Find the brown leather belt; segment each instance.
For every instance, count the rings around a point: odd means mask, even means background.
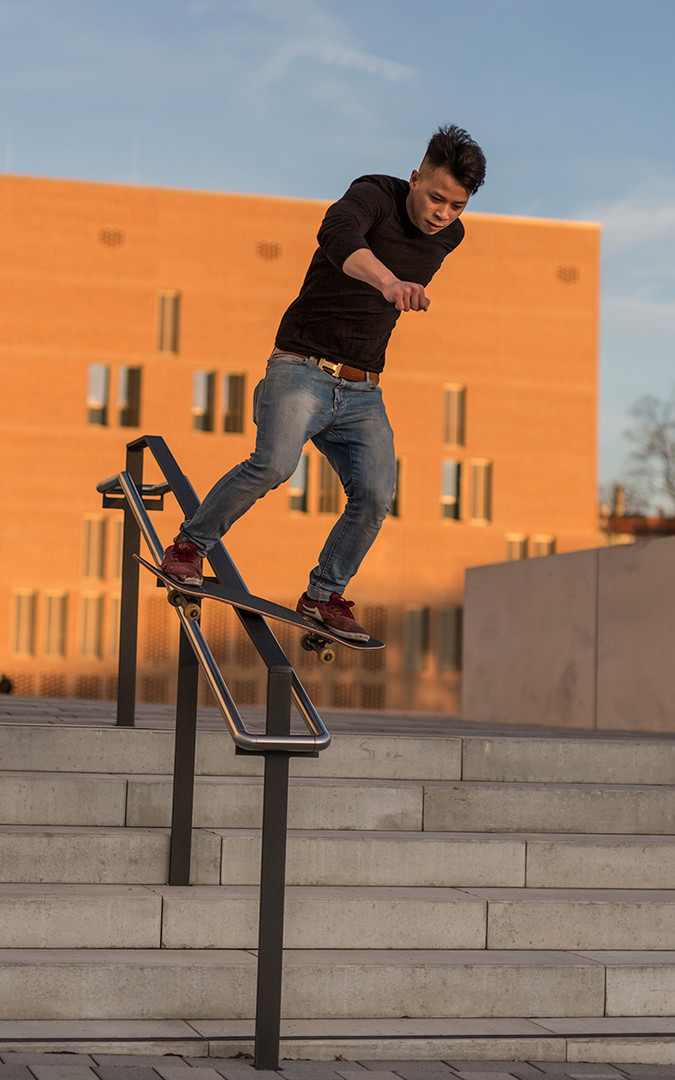
[[[366,371],[343,364],[333,362],[321,357],[303,354],[294,351],[290,354],[312,362],[322,370],[337,378],[341,378],[351,381],[368,381],[375,384],[379,384],[379,374],[375,372]],[[282,353],[285,351],[275,348],[274,353]]]

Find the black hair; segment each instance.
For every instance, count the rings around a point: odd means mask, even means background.
[[[481,187],[485,180],[486,162],[485,156],[481,148],[465,130],[455,125],[440,126],[429,142],[423,163],[429,163],[433,168],[441,167],[450,172],[454,179],[472,195]]]

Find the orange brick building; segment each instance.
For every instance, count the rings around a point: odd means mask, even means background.
[[[254,437],[250,405],[281,315],[301,284],[326,203],[303,200],[192,192],[0,176],[0,358],[3,376],[1,439],[4,493],[0,561],[0,665],[19,693],[100,698],[115,696],[121,513],[102,509],[96,483],[124,467],[124,446],[141,433],[162,435],[201,496],[218,476],[249,453]],[[429,288],[430,312],[403,314],[391,340],[382,386],[397,440],[399,479],[395,507],[349,592],[366,624],[389,644],[387,650],[362,657],[343,649],[332,667],[319,666],[291,630],[278,634],[318,706],[454,711],[458,707],[463,573],[467,566],[596,546],[596,393],[599,251],[598,226],[467,213],[465,242],[446,262]],[[290,483],[270,494],[231,529],[226,544],[251,591],[294,605],[341,504],[333,475],[310,445],[305,463]],[[174,690],[178,624],[163,595],[142,578],[139,695],[149,701],[171,701]],[[205,630],[239,704],[264,701],[264,672],[230,612],[220,606],[205,613]],[[173,536],[181,516],[171,504],[152,519],[165,544]]]

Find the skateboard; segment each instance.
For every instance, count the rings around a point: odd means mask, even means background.
[[[366,641],[349,640],[332,633],[323,623],[310,617],[239,589],[227,587],[216,581],[205,579],[202,586],[183,584],[166,575],[156,566],[148,562],[139,555],[134,555],[138,562],[153,574],[167,588],[167,600],[173,607],[181,608],[187,620],[196,621],[201,616],[201,602],[205,599],[211,599],[292,625],[305,631],[300,643],[306,651],[314,651],[321,663],[332,663],[336,655],[333,642],[352,648],[364,650],[380,649],[385,647],[384,643],[371,637]]]

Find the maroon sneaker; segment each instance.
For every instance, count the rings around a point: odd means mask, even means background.
[[[370,635],[355,619],[350,610],[353,606],[353,602],[344,600],[339,594],[333,593],[328,601],[324,602],[311,599],[305,591],[298,602],[296,609],[299,613],[306,615],[326,624],[335,635],[348,639],[360,641],[370,641]]]
[[[181,583],[199,586],[203,585],[202,557],[196,545],[190,541],[176,538],[175,543],[166,548],[160,568],[162,572]]]

